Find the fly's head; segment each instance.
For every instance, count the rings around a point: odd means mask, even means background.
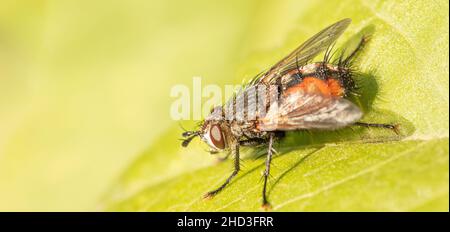
[[[228,144],[227,141],[226,132],[226,128],[224,123],[220,121],[205,121],[203,125],[202,130],[201,138],[205,143],[209,145],[213,152],[218,152],[226,149]]]
[[[226,123],[222,116],[217,107],[212,111],[212,112],[202,123],[199,130],[195,131],[185,131],[182,135],[184,138],[182,145],[183,147],[187,147],[192,140],[194,138],[198,136],[211,148],[211,152],[218,152],[227,149],[228,145],[228,138],[227,134],[229,130],[229,128]]]

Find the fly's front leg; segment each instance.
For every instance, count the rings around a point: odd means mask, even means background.
[[[400,133],[399,129],[399,125],[397,124],[388,124],[370,123],[358,122],[353,125],[365,127],[370,127],[381,128],[393,130],[398,136]]]
[[[267,181],[270,174],[270,167],[273,151],[273,146],[274,134],[272,133],[271,132],[269,136],[268,151],[267,156],[265,164],[265,170],[263,174],[264,182],[262,194],[263,199],[262,200],[262,207],[267,210],[268,209],[270,208],[270,204],[267,199],[266,193],[267,185]]]
[[[213,197],[227,186],[232,179],[232,178],[236,176],[240,170],[240,161],[239,148],[239,144],[236,144],[233,150],[231,151],[233,152],[235,157],[234,164],[234,170],[232,173],[220,187],[212,191],[211,191],[204,195],[204,198],[211,198]]]

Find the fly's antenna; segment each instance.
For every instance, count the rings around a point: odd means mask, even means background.
[[[189,144],[195,137],[200,135],[200,131],[186,131],[182,133],[182,136],[186,139],[182,139],[182,145],[183,147],[187,147]]]
[[[186,138],[187,137],[197,136],[201,133],[198,131],[186,131],[182,133],[182,136]]]
[[[182,145],[182,147],[187,147],[191,141],[192,141],[195,136],[191,136],[191,137],[186,138],[188,139],[183,140]]]
[[[189,144],[195,137],[200,135],[200,131],[189,131],[184,128],[180,122],[179,124],[180,127],[183,131],[182,135],[183,139],[181,139],[183,148],[184,147],[187,147]]]

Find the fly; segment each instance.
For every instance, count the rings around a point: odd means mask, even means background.
[[[333,56],[331,52],[335,42],[351,23],[351,19],[344,19],[329,26],[313,36],[280,61],[267,70],[258,75],[230,100],[222,106],[218,106],[213,109],[210,115],[205,118],[198,130],[192,131],[186,131],[181,135],[185,138],[181,146],[186,147],[195,137],[199,137],[211,147],[212,153],[227,151],[234,156],[234,170],[224,183],[217,188],[205,194],[205,198],[212,198],[225,188],[240,170],[240,146],[267,146],[267,154],[263,176],[264,182],[262,190],[262,207],[266,209],[271,208],[266,192],[272,157],[275,151],[273,147],[274,141],[283,137],[286,131],[311,130],[334,130],[350,126],[376,127],[390,129],[398,133],[398,125],[359,122],[363,114],[360,108],[345,98],[351,94],[356,94],[356,85],[353,78],[354,74],[352,64],[356,56],[368,41],[368,37],[362,37],[357,47],[350,53],[344,56],[343,52],[338,58],[331,60]],[[312,62],[312,58],[325,51],[324,59],[319,62]]]

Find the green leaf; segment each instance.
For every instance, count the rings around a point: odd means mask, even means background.
[[[356,1],[277,2],[266,2],[260,6],[243,42],[248,48],[235,78],[236,82],[269,66],[310,36],[324,27],[342,18],[352,18],[353,22],[340,40],[338,47],[353,46],[362,34],[371,34],[371,41],[359,58],[358,68],[365,74],[357,77],[361,87],[362,98],[354,99],[366,113],[362,121],[384,123],[399,123],[401,127],[401,136],[382,129],[349,128],[333,132],[299,132],[291,133],[275,147],[279,153],[274,157],[269,188],[269,198],[275,211],[448,211],[449,174],[448,127],[449,56],[448,51],[448,1],[365,1]],[[181,132],[175,122],[173,127],[160,136],[134,163],[129,166],[101,201],[101,207],[108,211],[260,211],[262,185],[260,181],[264,165],[264,150],[244,150],[245,158],[241,172],[223,192],[209,200],[202,200],[202,194],[219,186],[231,172],[232,161],[215,164],[215,158],[205,151],[205,146],[198,141],[187,149],[180,148],[178,139]]]

